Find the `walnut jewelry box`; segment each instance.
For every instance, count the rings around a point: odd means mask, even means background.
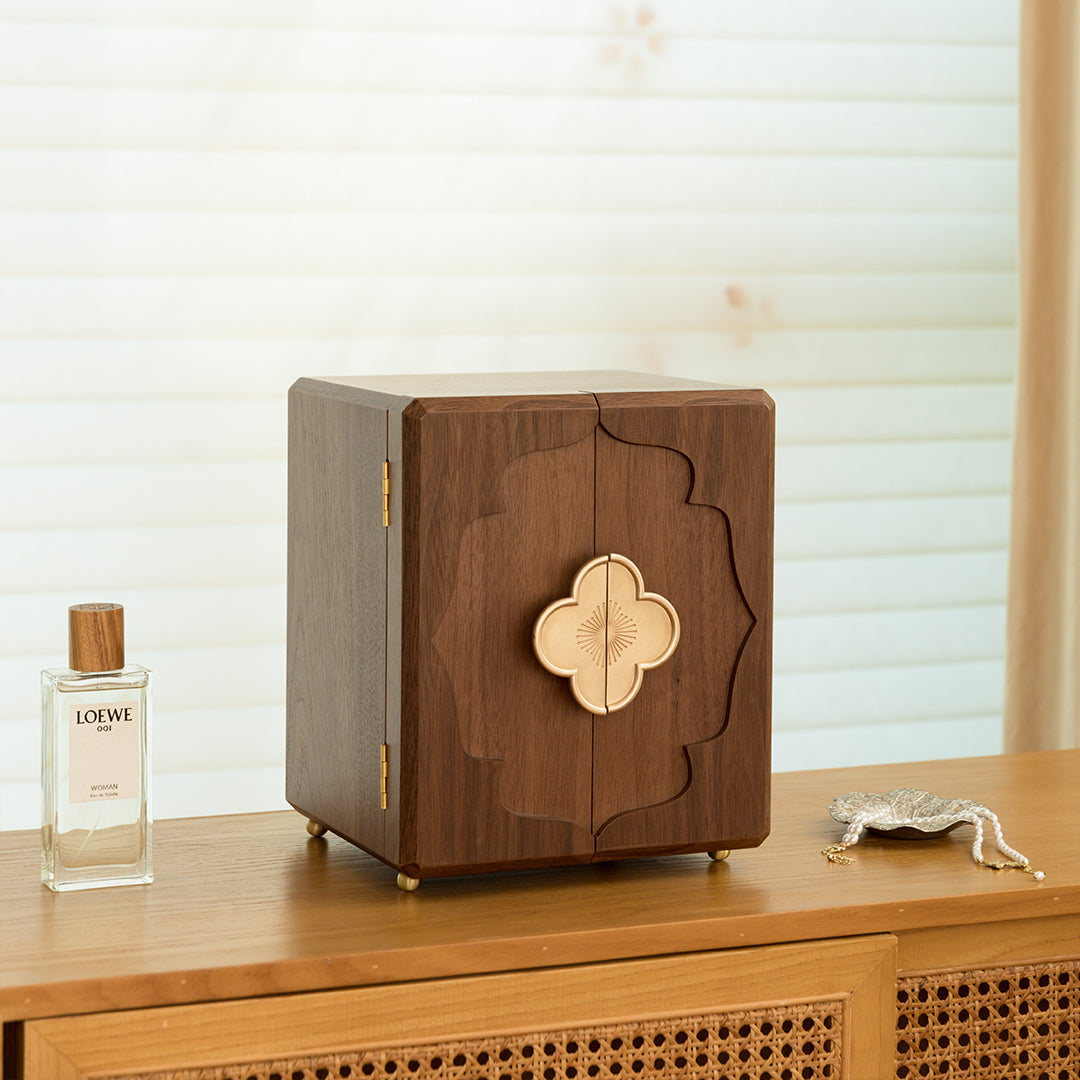
[[[396,868],[400,887],[414,889],[422,878],[692,852],[725,853],[760,844],[769,830],[774,406],[766,392],[644,374],[602,372],[302,378],[289,394],[287,797],[317,836],[329,830]]]

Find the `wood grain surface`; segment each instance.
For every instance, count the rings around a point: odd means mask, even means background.
[[[124,610],[122,605],[113,603],[88,603],[69,606],[68,628],[69,632],[69,666],[74,670],[84,672],[103,672],[119,670],[125,666]]]
[[[791,945],[434,981],[418,984],[277,997],[259,1000],[129,1011],[27,1023],[26,1075],[57,1080],[82,1080],[89,1075],[139,1074],[162,1078],[185,1066],[329,1057],[338,1051],[424,1045],[463,1044],[487,1038],[493,1055],[516,1034],[542,1043],[543,1033],[564,1032],[585,1043],[614,1021],[633,1029],[659,1017],[685,1018],[692,1031],[709,1022],[708,1017],[762,1004],[829,1000],[842,1002],[843,1022],[830,1034],[841,1043],[845,1075],[855,1080],[888,1076],[892,1058],[893,1026],[889,1003],[895,992],[895,939],[887,934],[850,939],[841,950],[833,942]],[[650,1040],[647,1076],[655,1076],[651,1061],[662,1053]],[[788,1045],[801,1047],[807,1036],[801,1028]],[[400,1062],[400,1075],[409,1075],[407,1060]],[[289,1073],[279,1066],[260,1075]]]
[[[415,806],[415,832],[402,831],[401,862],[413,877],[452,873],[475,867],[570,862],[591,858],[593,847],[588,819],[578,805],[587,781],[582,730],[575,705],[531,654],[531,622],[551,599],[552,583],[566,582],[591,554],[591,458],[598,409],[592,395],[578,393],[537,397],[484,397],[417,399],[403,412],[403,528],[409,540],[404,546],[402,586],[402,738],[416,758],[412,796],[403,792],[403,806]],[[501,518],[504,534],[481,543],[470,522]],[[558,802],[559,791],[543,792],[543,786],[566,787],[571,800]],[[520,800],[508,787],[516,782],[524,786]],[[501,765],[514,756],[508,780]],[[560,739],[565,752],[552,760]],[[525,806],[536,808],[531,814],[513,812]],[[585,490],[575,481],[584,470]]]
[[[37,831],[0,836],[0,1020],[27,1018],[324,989],[885,932],[987,924],[995,935],[1008,938],[1010,921],[1080,914],[1080,751],[1055,752],[777,775],[773,784],[773,830],[763,846],[716,864],[699,855],[433,880],[411,895],[396,890],[393,870],[336,837],[311,840],[294,812],[158,822],[155,826],[155,884],[57,895],[39,884]],[[901,785],[979,800],[999,814],[1007,840],[1047,873],[1045,880],[977,867],[970,857],[971,830],[965,827],[939,839],[907,842],[868,837],[852,850],[852,866],[829,865],[819,852],[844,831],[825,811],[833,798],[850,790],[885,791]]]
[[[673,449],[622,442],[601,431],[598,435],[598,470],[596,530],[598,551],[624,554],[636,562],[649,589],[665,597],[680,615],[681,633],[677,649],[664,665],[646,674],[638,697],[622,711],[595,720],[594,817],[599,852],[611,853],[695,845],[697,851],[736,847],[759,842],[767,831],[770,766],[760,740],[740,738],[744,725],[761,724],[768,732],[769,716],[757,710],[735,717],[734,732],[724,735],[725,755],[717,758],[715,771],[693,770],[686,747],[718,738],[729,725],[729,709],[737,665],[752,631],[766,632],[771,612],[752,613],[742,596],[733,564],[727,518],[718,508],[689,503],[693,464]],[[704,798],[695,800],[697,812],[685,813],[680,804],[700,787]],[[724,798],[723,787],[740,782],[739,802]]]
[[[598,837],[598,850],[618,852],[745,847],[759,842],[768,831],[770,799],[773,503],[773,407],[763,391],[719,389],[710,391],[597,395],[602,427],[615,438],[604,443],[616,482],[603,490],[604,510],[597,515],[598,543],[633,558],[648,552],[647,582],[674,603],[684,624],[678,651],[665,666],[649,674],[651,685],[626,711],[637,724],[635,758],[649,762],[649,730],[667,721],[684,734],[686,791],[651,808],[614,817]],[[639,481],[649,485],[649,499],[637,499],[633,489]],[[607,728],[617,738],[619,717],[610,717]],[[619,753],[614,742],[604,750]]]
[[[385,818],[380,809],[380,748],[385,738],[386,606],[386,535],[381,516],[381,471],[388,439],[385,396],[355,390],[331,396],[317,380],[300,380],[289,394],[288,618],[287,629],[287,799],[298,809],[372,851],[386,852]]]
[[[530,646],[535,616],[571,581],[566,566],[591,558],[594,510],[593,483],[595,431],[574,444],[520,456],[507,465],[502,476],[503,511],[478,516],[465,527],[460,540],[453,592],[434,636],[434,647],[453,689],[454,711],[462,747],[474,758],[489,761],[498,774],[497,805],[490,808],[472,807],[470,812],[485,816],[502,810],[521,817],[555,818],[575,823],[582,856],[592,853],[591,829],[593,717],[575,703],[564,680],[554,678],[539,665]],[[453,787],[454,775],[430,776],[430,783]]]
[[[312,381],[411,399],[496,397],[536,397],[540,395],[564,396],[569,393],[632,393],[698,390],[717,391],[735,389],[731,386],[652,373],[602,369],[585,371],[459,372],[436,372],[383,375],[332,376]]]

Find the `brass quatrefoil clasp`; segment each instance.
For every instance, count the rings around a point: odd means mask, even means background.
[[[601,715],[620,710],[633,700],[641,686],[644,672],[665,662],[673,653],[679,641],[680,625],[676,610],[662,595],[646,592],[642,575],[635,563],[616,553],[588,561],[574,576],[569,596],[551,603],[537,618],[533,631],[533,648],[541,664],[551,673],[569,679],[572,692],[582,708]]]

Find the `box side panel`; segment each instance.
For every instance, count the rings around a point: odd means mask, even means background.
[[[407,529],[404,512],[406,467],[403,440],[403,403],[392,403],[387,412],[387,455],[390,477],[389,524],[386,530],[386,713],[385,740],[388,748],[387,807],[385,814],[385,845],[383,857],[395,867],[414,859],[416,822],[416,761],[415,728],[403,728],[401,723],[402,693],[403,600],[402,583],[405,570],[405,538]]]
[[[382,464],[386,455],[387,421],[385,408],[306,389],[306,380],[289,391],[287,711],[286,796],[297,809],[379,856],[384,851],[384,816],[380,796],[380,754],[385,728],[386,533],[382,516]]]
[[[768,832],[770,787],[774,427],[772,401],[759,390],[718,394],[598,396],[602,428],[613,438],[600,442],[597,488],[597,551],[621,553],[640,565],[647,589],[668,598],[679,613],[683,631],[676,652],[663,666],[645,673],[641,692],[628,707],[597,722],[594,765],[598,856],[747,846],[759,843]]]
[[[591,395],[534,399],[483,399],[455,410],[427,410],[417,401],[404,414],[405,529],[403,585],[402,740],[416,747],[416,850],[408,870],[419,876],[590,859],[594,847],[590,829],[591,717],[574,703],[565,681],[542,669],[531,650],[532,625],[542,609],[568,591],[572,576],[592,555],[593,446],[597,412]]]

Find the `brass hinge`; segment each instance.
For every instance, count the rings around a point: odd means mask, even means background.
[[[383,523],[384,527],[388,527],[390,523],[390,465],[389,461],[383,461],[382,490],[382,505]]]
[[[380,766],[381,772],[380,781],[381,809],[385,811],[388,807],[388,775],[389,771],[388,760],[388,745],[382,743],[380,753]]]

